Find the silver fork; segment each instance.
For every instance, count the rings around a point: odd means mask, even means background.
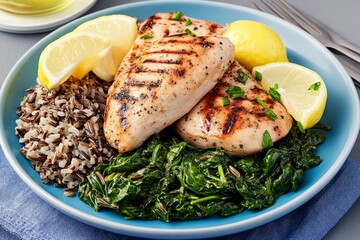
[[[357,46],[349,42],[337,34],[326,26],[320,22],[301,13],[285,1],[283,0],[259,0],[272,11],[282,18],[296,24],[302,28],[313,36],[320,42],[327,47],[338,51],[360,63],[360,47]],[[258,4],[254,1],[254,5],[261,10],[264,9]]]
[[[353,79],[356,86],[360,88],[360,63],[354,63],[356,62],[348,58],[342,54],[337,54],[335,53],[334,55],[344,67],[345,69],[348,73]]]
[[[253,4],[260,10],[265,12],[269,12],[269,9],[273,13],[286,20],[306,30],[303,26],[300,21],[295,21],[293,17],[289,15],[295,11],[296,11],[297,15],[301,15],[303,19],[307,19],[298,12],[298,11],[288,4],[282,0],[278,1],[282,4],[286,3],[285,4],[293,10],[292,12],[288,12],[284,11],[281,5],[273,0],[267,0],[269,1],[261,0],[253,0]],[[349,74],[354,80],[354,83],[360,88],[360,63],[357,61],[344,56],[345,55],[333,53],[344,67]],[[340,39],[339,42],[344,42],[343,46],[352,47],[350,48],[357,50],[358,48],[360,53],[360,48],[348,42],[329,29],[329,34],[325,35],[328,36],[329,41],[331,41],[330,32],[333,39]],[[318,38],[320,30],[311,30],[307,31],[325,45],[329,45],[329,43],[326,44]],[[319,31],[318,33],[313,35],[314,31]],[[328,29],[326,26],[320,23],[319,25],[321,25]],[[327,46],[330,50],[334,48]],[[263,5],[267,6],[265,7],[258,2],[265,4]],[[347,49],[345,50],[349,51],[353,52]],[[312,24],[311,26],[316,27]],[[310,28],[310,25],[306,25],[309,27]],[[342,53],[341,51],[337,50],[338,51]],[[322,36],[324,36],[323,32]]]

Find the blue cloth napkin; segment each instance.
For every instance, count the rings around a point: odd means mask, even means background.
[[[0,149],[0,239],[24,239],[28,240],[32,239],[36,240],[45,239],[59,240],[68,239],[82,239],[90,240],[115,239],[134,240],[139,238],[123,236],[101,230],[84,224],[75,220],[60,212],[41,199],[29,188],[25,184],[17,175],[5,158],[2,149]],[[277,220],[254,229],[241,233],[219,238],[218,239],[234,240],[243,239],[321,239],[341,218],[350,208],[360,196],[360,165],[351,159],[347,159],[344,165],[331,183],[312,199],[300,208]]]

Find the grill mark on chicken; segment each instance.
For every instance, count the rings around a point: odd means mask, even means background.
[[[199,113],[206,115],[204,125],[207,132],[209,132],[211,128],[212,118],[217,109],[215,108],[214,107],[213,102],[216,96],[211,94],[216,91],[217,85],[216,85],[214,89],[210,91],[208,95],[206,96],[210,96],[204,101],[204,105],[203,109],[201,109]],[[213,96],[215,97],[212,97]]]
[[[233,109],[227,116],[227,119],[226,117],[225,123],[222,130],[223,134],[229,134],[233,128],[235,123],[238,118],[236,113]]]
[[[160,19],[160,18],[155,15],[154,15],[150,17],[145,20],[142,26],[139,30],[139,33],[140,35],[145,33],[150,29],[152,29],[154,25],[155,25],[157,20]]]
[[[176,77],[180,77],[179,78],[184,76],[186,74],[186,70],[184,69],[175,69],[174,71],[173,69],[173,73]]]
[[[136,73],[158,73],[160,74],[167,73],[167,70],[165,69],[156,69],[152,70],[148,69],[140,68],[137,67],[135,70]]]
[[[148,95],[143,93],[140,94],[140,99],[143,100],[147,99],[148,97]]]
[[[254,106],[249,113],[253,115],[260,121],[263,119],[261,118],[268,118],[264,111],[264,109],[258,102],[256,98],[252,99],[246,99],[243,101],[247,101],[251,102],[252,106],[253,104]],[[268,102],[268,107],[271,106],[272,106],[272,109],[274,109],[274,100],[273,100],[270,98],[266,98],[266,100],[261,100],[264,102]],[[266,93],[267,95],[266,91],[263,90],[263,93]],[[257,87],[253,88],[256,89]],[[259,89],[261,90],[263,89]]]
[[[163,32],[164,35],[167,36],[169,35],[170,31],[170,30],[165,28]]]
[[[185,49],[176,50],[166,49],[161,49],[161,50],[149,52],[147,52],[142,55],[146,56],[145,55],[164,54],[168,54],[185,55],[191,55],[195,53],[196,52],[189,50],[190,51],[186,51]]]
[[[217,112],[222,110],[214,105],[214,102],[219,92],[220,92],[222,88],[226,87],[226,84],[224,83],[219,82],[207,95],[206,98],[204,98],[202,99],[203,105],[202,109],[200,110],[199,114],[204,114],[205,116],[205,120],[204,125],[207,132],[209,132],[211,129],[212,122],[212,118],[216,113]],[[223,74],[226,75],[227,73]]]
[[[121,124],[122,126],[126,126],[127,124],[126,117],[124,117],[126,113],[127,112],[129,107],[127,103],[122,103],[121,106],[119,113],[119,114],[121,117]]]
[[[217,31],[219,27],[219,25],[218,24],[214,24],[214,23],[210,25],[210,29],[209,30],[211,34],[215,34]]]
[[[184,44],[195,43],[200,45],[205,48],[211,47],[215,44],[214,43],[207,41],[206,41],[204,37],[199,37],[199,40],[195,41],[185,41],[181,39],[171,39],[167,42],[169,43],[178,44]],[[179,36],[184,35],[186,34],[177,34],[176,36]],[[220,45],[222,44],[220,41]]]
[[[208,111],[208,113],[206,115],[204,124],[205,126],[206,131],[209,132],[211,128],[211,121],[213,114],[211,111]]]
[[[125,100],[136,100],[136,98],[134,98],[134,97],[130,95],[130,91],[128,90],[121,90],[120,92],[112,95],[112,98],[118,101]]]
[[[169,24],[173,24],[170,22],[175,20],[173,18],[172,19],[173,15],[173,11],[172,13],[170,13],[164,18],[166,19],[171,23]],[[176,21],[180,21],[178,20],[176,20]]]
[[[222,111],[227,113],[222,129],[222,134],[231,134],[234,127],[235,122],[237,121],[240,114],[245,114],[245,109],[239,104],[240,99],[232,103],[232,105],[228,107],[224,106],[214,106],[214,102],[218,95],[222,95],[222,89],[229,86],[228,84],[224,83],[218,83],[208,94],[203,100],[204,106],[199,113],[205,115],[205,119],[204,124],[206,130],[208,133],[211,129],[212,121],[213,123],[212,117],[216,115],[216,113]],[[259,112],[257,111],[252,113],[255,114],[259,117],[263,117],[263,112]],[[255,101],[257,105],[257,101],[255,100]]]
[[[147,59],[142,62],[144,63],[155,63],[172,64],[181,65],[182,63],[182,59]]]
[[[146,68],[140,67],[136,67],[134,72],[139,73],[158,73],[160,74],[167,73],[167,70],[165,69],[155,69],[151,70]]]
[[[133,86],[142,87],[146,87],[150,89],[159,87],[161,83],[161,80],[152,81],[148,81],[138,80],[132,78],[127,82],[126,81],[125,86],[130,86],[135,87]]]
[[[121,117],[120,120],[120,125],[124,127],[129,126],[127,122],[127,121],[126,117]],[[123,131],[126,131],[126,127],[125,130]],[[121,113],[120,116],[122,116]]]

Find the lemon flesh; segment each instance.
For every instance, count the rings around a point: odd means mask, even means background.
[[[75,29],[74,32],[90,31],[104,36],[108,38],[111,43],[111,47],[107,54],[100,60],[98,64],[91,69],[97,76],[104,80],[108,81],[112,81],[119,65],[126,54],[130,49],[138,33],[137,22],[135,18],[125,15],[117,14],[115,15],[103,16],[89,21],[82,24]]]
[[[71,75],[81,80],[99,61],[109,51],[110,45],[109,39],[101,35],[91,32],[71,32],[61,37],[48,45],[40,55],[38,69],[38,80],[40,84],[49,89],[51,89],[59,85],[68,79]]]
[[[281,96],[280,101],[295,120],[301,123],[304,129],[310,128],[320,121],[325,109],[327,98],[327,89],[324,81],[317,73],[307,68],[297,64],[291,63],[272,63],[261,66],[254,67],[252,73],[255,77],[256,72],[261,73],[262,77],[261,84],[266,91],[278,84],[278,91]],[[314,85],[319,85],[318,89],[314,91]]]
[[[262,65],[273,62],[288,62],[285,45],[279,35],[271,28],[259,22],[248,20],[239,20],[230,24],[227,30],[224,34],[225,37],[229,38],[235,47],[235,59],[246,68],[251,71],[253,67]]]

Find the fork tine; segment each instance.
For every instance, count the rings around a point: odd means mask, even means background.
[[[321,41],[322,37],[325,46],[332,47],[327,45],[329,41],[349,49],[357,54],[360,54],[360,48],[359,46],[348,41],[329,28],[324,24],[316,19],[306,15],[302,13],[290,4],[284,0],[252,0],[253,4],[260,10],[274,14],[300,27],[317,38]],[[358,57],[354,58],[360,62]],[[349,53],[344,53],[344,54],[349,56]],[[353,58],[352,56],[349,57]]]
[[[260,3],[258,3],[262,1],[261,0],[257,1],[258,0],[252,0],[253,5],[259,10],[263,12],[266,12],[271,14],[275,14],[272,10]]]
[[[285,11],[284,13],[281,9],[279,9],[275,6],[274,6],[263,0],[260,0],[260,2],[264,5],[273,13],[277,15],[283,19],[288,20],[288,16],[287,18]],[[267,11],[259,4],[255,2],[252,3],[259,9],[263,11],[270,12],[268,11]]]
[[[339,61],[344,67],[345,69],[352,78],[354,82],[357,87],[360,87],[360,64],[348,58],[342,54],[334,53],[334,54]]]
[[[270,2],[268,2],[264,0],[260,0],[262,3],[274,13],[278,15],[280,17],[286,20],[291,21],[291,19],[290,19],[288,14],[277,6],[269,3]]]
[[[306,17],[295,8],[289,4],[289,3],[284,0],[278,0],[277,2],[273,1],[273,2],[279,6],[281,4],[282,4],[284,11],[286,7],[286,10],[292,13],[290,16],[294,16],[294,14],[301,19],[302,22],[306,23],[308,27],[309,27],[313,30],[317,32],[317,34],[321,34],[322,32],[317,25],[318,24],[313,23],[310,19]],[[305,25],[304,28],[306,28]],[[306,31],[310,31],[310,29],[309,30]]]
[[[254,1],[253,2],[253,3],[258,9],[266,12],[270,12],[274,14],[291,23],[297,26],[306,30],[301,24],[301,22],[297,21],[289,13],[284,10],[282,6],[278,4],[274,1],[268,0],[258,0],[263,4],[261,5]],[[265,8],[266,6],[266,10]]]
[[[253,5],[258,9],[262,11],[274,14],[302,28],[306,31],[315,36],[320,37],[321,34],[324,38],[322,31],[328,32],[327,28],[320,22],[318,27],[318,25],[315,18],[314,21],[308,19],[293,7],[288,4],[285,0],[278,0],[278,3],[274,0],[252,0]],[[360,70],[356,67],[354,65],[355,62],[360,63],[360,59],[358,60],[357,56],[350,55],[350,54],[346,52],[350,51],[339,45],[335,46],[337,44],[330,44],[325,42],[324,45],[332,50],[336,50],[340,51],[344,55],[340,55],[336,54],[336,56],[343,65],[347,71],[353,79],[356,86],[360,88]],[[351,60],[347,61],[345,55],[350,59],[354,59],[354,61]],[[316,34],[311,32],[316,30]],[[308,29],[311,27],[312,31]],[[327,32],[325,35],[329,35]],[[338,39],[342,39],[339,36]]]
[[[276,0],[278,1],[272,0],[259,0],[276,14],[282,18],[302,28],[311,34],[319,34],[318,29],[314,30],[309,24],[308,22],[303,20],[304,18],[297,10],[292,7],[284,1],[282,0]],[[297,16],[301,15],[302,17]]]
[[[306,17],[293,7],[288,4],[285,0],[277,0],[279,1],[272,0],[272,3],[277,5],[277,6],[285,11],[289,11],[291,13],[290,17],[294,19],[301,27],[312,35],[325,45],[326,47],[334,49],[339,51],[345,55],[353,59],[358,62],[360,62],[360,53],[356,51],[353,47],[350,51],[349,48],[341,46],[339,43],[334,42],[328,31],[325,27],[322,27],[322,23],[317,24],[315,19],[312,21],[310,17]]]

